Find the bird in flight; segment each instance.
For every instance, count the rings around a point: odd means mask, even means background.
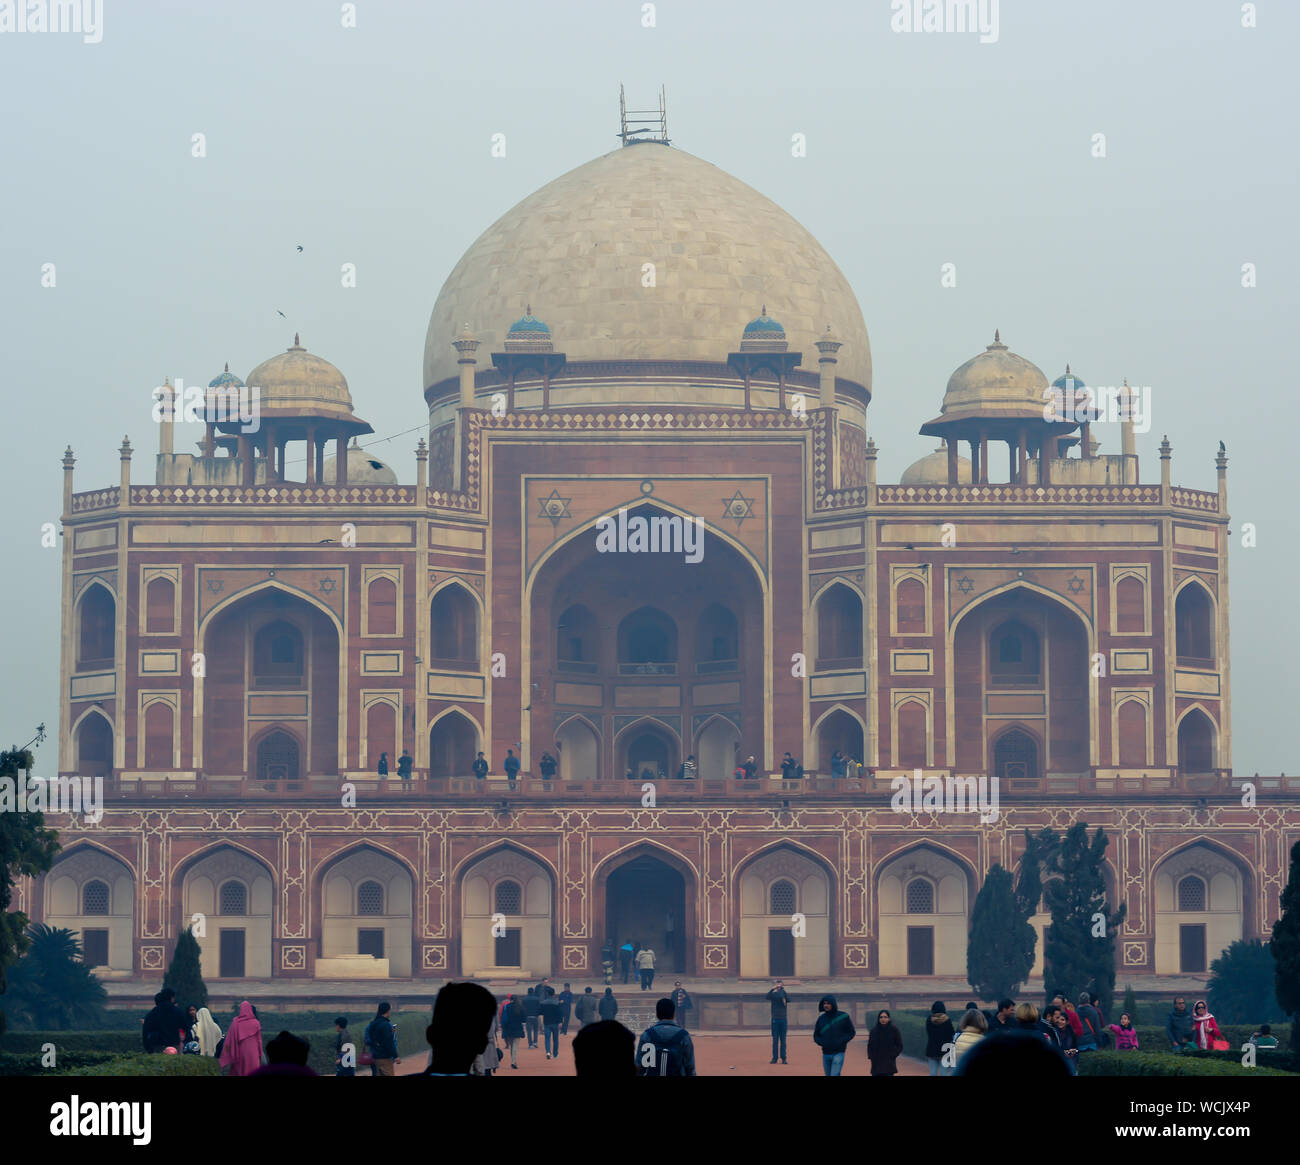
[[[277,309],[277,314],[282,318],[287,318],[283,312]]]
[[[302,253],[304,249],[302,245],[298,245],[296,250],[300,253]]]

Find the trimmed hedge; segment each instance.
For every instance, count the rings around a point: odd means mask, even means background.
[[[97,1063],[58,1073],[63,1076],[98,1076],[111,1077],[134,1076],[178,1077],[220,1076],[220,1067],[216,1058],[197,1055],[141,1054],[114,1056]]]
[[[1162,1021],[1159,1026],[1149,1025],[1138,1025],[1139,1051],[1169,1051],[1169,1041]],[[1245,1025],[1219,1024],[1220,1030],[1233,1048],[1238,1049],[1247,1042],[1251,1034],[1258,1030],[1258,1025]],[[1272,1024],[1272,1035],[1278,1040],[1280,1049],[1287,1047],[1290,1039],[1291,1024]]]
[[[1080,1055],[1077,1059],[1079,1076],[1172,1077],[1269,1076],[1293,1078],[1294,1074],[1265,1067],[1245,1068],[1238,1061],[1226,1062],[1195,1054],[1132,1052],[1093,1052]]]
[[[51,1075],[63,1075],[75,1068],[89,1067],[114,1059],[114,1054],[105,1052],[71,1052],[65,1053],[56,1051],[56,1067],[50,1068],[42,1065],[43,1056],[40,1052],[0,1053],[0,1077],[25,1077]]]
[[[5,1053],[22,1054],[39,1053],[43,1044],[53,1043],[59,1055],[71,1053],[143,1054],[141,1027],[134,1030],[102,1031],[57,1031],[7,1032],[0,1042],[0,1047]]]
[[[394,1013],[392,1017],[397,1026],[398,1053],[401,1058],[426,1059],[429,1051],[425,1031],[431,1019],[431,1013],[419,1011]],[[321,1075],[333,1076],[335,1072],[335,1030],[332,1025],[326,1030],[311,1031],[303,1029],[285,1028],[296,1035],[309,1041],[310,1047],[308,1066]],[[365,1029],[373,1016],[368,1016],[362,1021],[350,1024],[348,1031],[358,1056],[363,1052]],[[268,1030],[264,1024],[263,1031],[264,1043],[275,1037],[280,1028]],[[370,1073],[368,1067],[358,1065],[358,1074],[364,1075]]]

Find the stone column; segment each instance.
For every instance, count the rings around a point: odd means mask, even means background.
[[[307,425],[307,452],[305,481],[307,485],[315,485],[317,480],[316,471],[316,453],[315,425]]]
[[[1017,484],[1026,484],[1027,478],[1027,440],[1025,430],[1023,426],[1019,429],[1018,438],[1016,464],[1017,469],[1016,476]]]
[[[169,379],[165,378],[164,385],[158,392],[158,396],[162,403],[159,437],[159,452],[161,457],[170,457],[174,452],[174,420],[176,392],[170,384]]]
[[[819,405],[824,409],[835,409],[835,383],[837,359],[837,352],[843,345],[828,323],[826,331],[815,343],[819,353]]]
[[[946,440],[948,485],[958,485],[959,475],[959,451],[955,438]]]
[[[336,483],[342,485],[347,483],[347,437],[343,436],[336,439]]]

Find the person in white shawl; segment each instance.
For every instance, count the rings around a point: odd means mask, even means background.
[[[213,1018],[208,1008],[204,1007],[198,1010],[195,1028],[198,1041],[200,1054],[211,1057],[216,1055],[217,1044],[222,1039],[222,1032],[220,1027]]]

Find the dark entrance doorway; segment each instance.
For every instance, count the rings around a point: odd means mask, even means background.
[[[609,873],[605,888],[606,910],[606,935],[616,947],[626,942],[638,943],[653,949],[656,955],[656,978],[689,972],[688,953],[693,937],[684,934],[686,891],[684,877],[666,863],[650,856],[640,856]]]
[[[1180,972],[1185,973],[1203,973],[1206,969],[1206,926],[1202,924],[1185,924],[1180,926]]]
[[[769,973],[771,977],[793,978],[795,974],[795,948],[794,935],[791,927],[769,929]]]
[[[907,947],[908,975],[934,975],[934,927],[923,927],[909,926],[907,930]]]
[[[385,931],[381,928],[360,928],[358,932],[358,955],[369,955],[377,959],[384,958],[384,939]]]
[[[226,929],[222,928],[219,937],[219,974],[221,978],[245,978],[245,929]]]

